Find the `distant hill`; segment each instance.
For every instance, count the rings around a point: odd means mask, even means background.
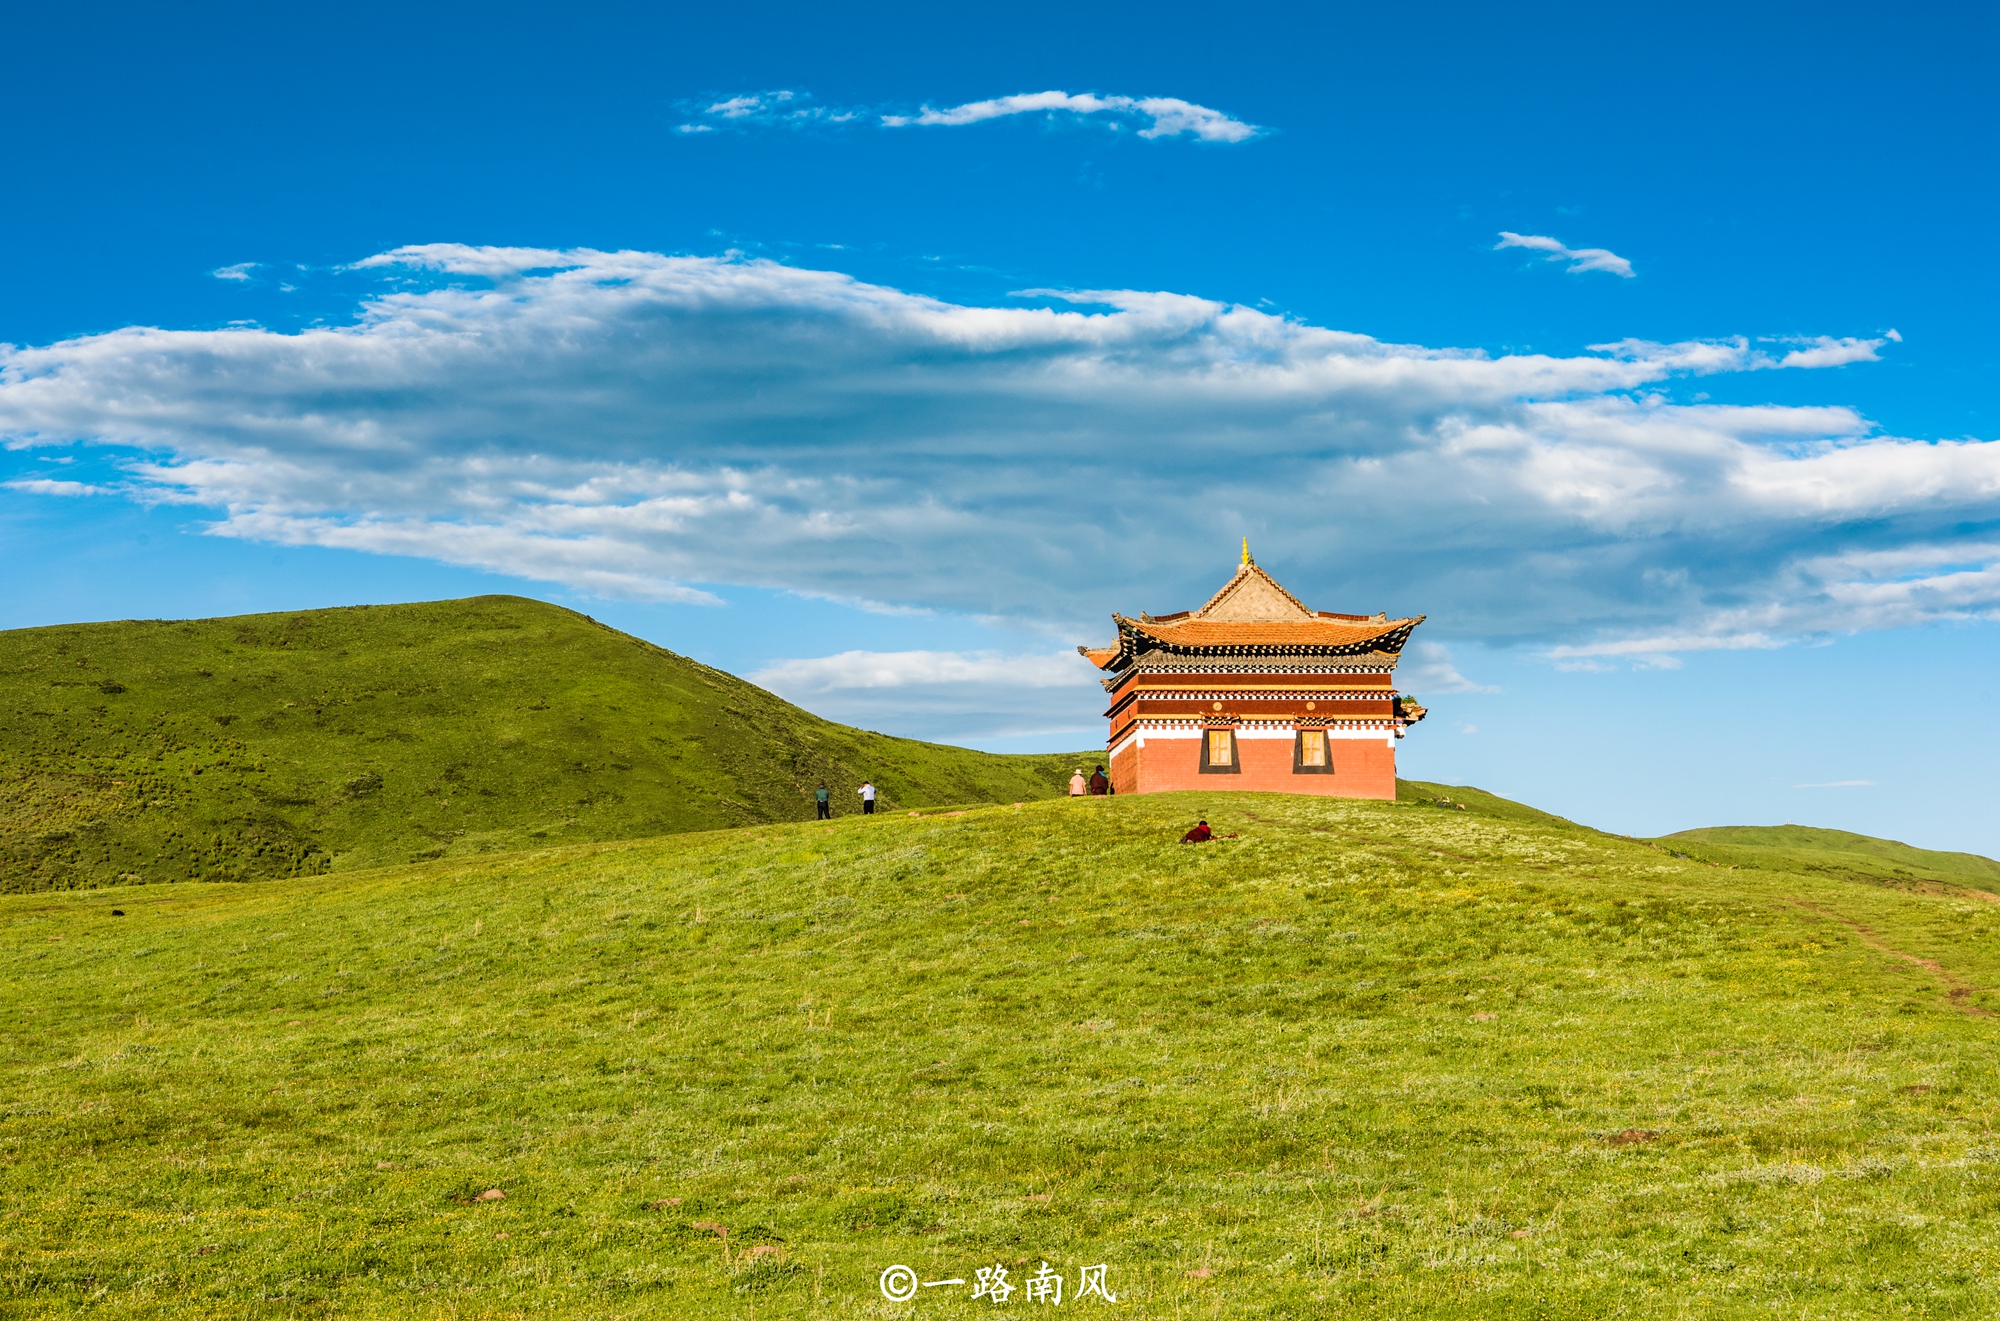
[[[1790,825],[1775,827],[1717,827],[1688,830],[1660,837],[1660,843],[1695,848],[1701,858],[1727,865],[1750,865],[1770,869],[1847,874],[1855,879],[1971,886],[1986,889],[2000,889],[2000,862],[1975,854],[1926,850],[1901,843],[1833,829]]]
[[[1713,865],[1862,882],[1913,891],[1966,887],[2000,893],[2000,862],[1977,854],[1925,850],[1900,842],[1832,829],[1790,825],[1778,827],[1716,827],[1687,830],[1644,842]],[[1560,827],[1596,835],[1602,832],[1471,786],[1398,780],[1398,803],[1455,810],[1515,823]]]
[[[547,603],[498,595],[467,600],[208,619],[74,625],[0,632],[0,891],[70,888],[128,880],[253,879],[573,842],[639,837],[812,817],[810,788],[824,777],[838,813],[857,812],[856,785],[872,776],[887,808],[1035,799],[1063,792],[1077,755],[1003,756],[875,734],[822,720],[753,685]]]

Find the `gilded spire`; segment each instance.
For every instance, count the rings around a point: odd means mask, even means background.
[[[1246,566],[1252,564],[1252,560],[1248,548],[1247,535],[1242,542],[1242,556],[1241,563]]]

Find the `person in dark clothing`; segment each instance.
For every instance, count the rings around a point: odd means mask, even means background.
[[[1194,827],[1183,836],[1181,843],[1196,843],[1207,842],[1213,838],[1212,832],[1206,820],[1200,820]]]
[[[816,819],[823,820],[830,819],[830,791],[822,779],[815,791],[815,797],[817,813]]]
[[[1102,766],[1098,765],[1088,781],[1088,792],[1092,795],[1108,795],[1111,790],[1110,782]]]

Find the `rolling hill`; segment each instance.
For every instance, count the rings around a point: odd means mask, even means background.
[[[1067,801],[752,827],[270,880],[0,896],[0,1302],[9,1315],[684,1318],[1042,1315],[1022,1290],[1048,1264],[1068,1285],[1063,1309],[1105,1316],[1432,1318],[1990,1316],[2000,1309],[2000,1153],[1990,1122],[2000,1105],[2000,908],[1987,897],[1862,885],[1774,844],[1734,868],[1589,830],[1471,790],[1412,784],[1396,804],[1217,793]],[[1173,843],[1198,812],[1228,837],[1198,848]],[[998,1267],[1013,1292],[1006,1308],[970,1295]],[[888,1303],[882,1273],[902,1264],[915,1300]],[[1087,1266],[1120,1301],[1075,1296]]]
[[[857,811],[856,786],[873,777],[886,807],[1027,800],[1062,793],[1077,755],[1001,756],[870,733],[824,721],[750,684],[545,602],[502,597],[201,620],[84,624],[0,632],[0,890],[44,890],[136,881],[266,878],[579,841],[629,838],[811,817],[810,788],[824,778],[839,812]]]

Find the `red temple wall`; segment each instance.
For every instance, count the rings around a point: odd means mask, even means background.
[[[1277,792],[1391,800],[1395,797],[1395,751],[1386,736],[1361,739],[1328,739],[1334,770],[1329,774],[1299,774],[1294,772],[1292,738],[1238,738],[1237,745],[1241,768],[1237,774],[1203,773],[1200,768],[1201,739],[1148,737],[1143,747],[1133,738],[1113,757],[1109,769],[1114,791],[1123,794],[1185,790]]]

